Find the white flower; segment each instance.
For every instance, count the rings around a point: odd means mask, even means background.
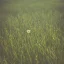
[[[30,33],[31,31],[32,30],[27,30],[27,33]]]

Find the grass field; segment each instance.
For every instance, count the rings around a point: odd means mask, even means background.
[[[51,0],[48,1],[46,0],[41,1],[43,0],[34,0],[28,1],[30,0],[24,1],[26,0],[20,1],[20,0],[18,1],[12,1],[7,4],[2,8],[6,9],[4,11],[8,13],[7,16],[3,29],[1,32],[2,32],[2,35],[0,37],[0,64],[64,64],[64,50],[63,52],[64,48],[64,35],[63,35],[64,33],[60,27],[59,24],[61,20],[62,15],[57,9],[56,11],[56,7],[60,6],[61,5],[63,4],[58,2],[59,1]]]

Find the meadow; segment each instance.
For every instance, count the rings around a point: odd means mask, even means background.
[[[59,24],[61,23],[61,20],[63,15],[57,10],[56,11],[56,7],[61,6],[59,5],[63,5],[63,3],[60,3],[56,0],[57,1],[53,0],[48,0],[50,1],[45,0],[41,1],[43,0],[38,1],[40,0],[35,1],[37,0],[29,0],[31,1],[27,0],[28,1],[22,0],[17,1],[13,0],[15,1],[10,0],[12,1],[10,2],[4,6],[5,11],[8,13],[7,15],[3,29],[1,32],[2,32],[2,35],[0,37],[0,64],[64,64],[64,50],[63,52],[64,48],[64,33]],[[26,31],[29,30],[29,32]]]

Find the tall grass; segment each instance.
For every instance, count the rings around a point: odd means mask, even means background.
[[[1,49],[2,54],[1,52],[0,56],[1,54],[0,59],[0,64],[62,64],[64,63],[63,59],[64,60],[63,56],[64,56],[63,54],[64,52],[63,53],[64,43],[63,45],[64,40],[64,36],[62,36],[62,32],[61,31],[59,27],[58,29],[58,24],[57,26],[60,17],[60,13],[57,11],[53,10],[49,8],[48,9],[46,8],[42,9],[42,8],[39,9],[35,7],[30,9],[30,7],[26,8],[28,9],[23,9],[23,11],[21,10],[22,11],[15,16],[11,15],[8,16],[6,23],[6,27],[4,28],[5,36],[3,38],[1,37],[0,43],[2,50]],[[27,33],[27,30],[31,30],[31,32],[29,33]]]

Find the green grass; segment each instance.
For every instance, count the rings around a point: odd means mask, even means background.
[[[45,1],[45,3],[42,1],[38,2],[40,1],[36,1],[34,4],[34,2],[30,2],[26,4],[26,2],[23,3],[25,4],[16,4],[18,3],[14,4],[14,3],[8,5],[10,6],[6,6],[6,10],[11,11],[12,11],[12,12],[16,10],[17,12],[17,14],[14,14],[8,15],[6,22],[5,20],[6,24],[5,28],[3,28],[4,30],[5,35],[4,37],[0,37],[1,38],[0,42],[2,43],[0,43],[2,50],[2,54],[0,54],[1,55],[0,58],[0,64],[62,64],[64,63],[63,59],[64,61],[63,52],[64,54],[63,48],[64,50],[64,35],[63,37],[61,29],[58,26],[58,22],[60,21],[59,19],[61,15],[60,12],[57,11],[53,8],[52,8],[54,4],[53,1],[54,0],[50,1],[48,2],[50,3],[46,3]],[[27,33],[27,30],[31,30],[31,32],[29,33]]]

